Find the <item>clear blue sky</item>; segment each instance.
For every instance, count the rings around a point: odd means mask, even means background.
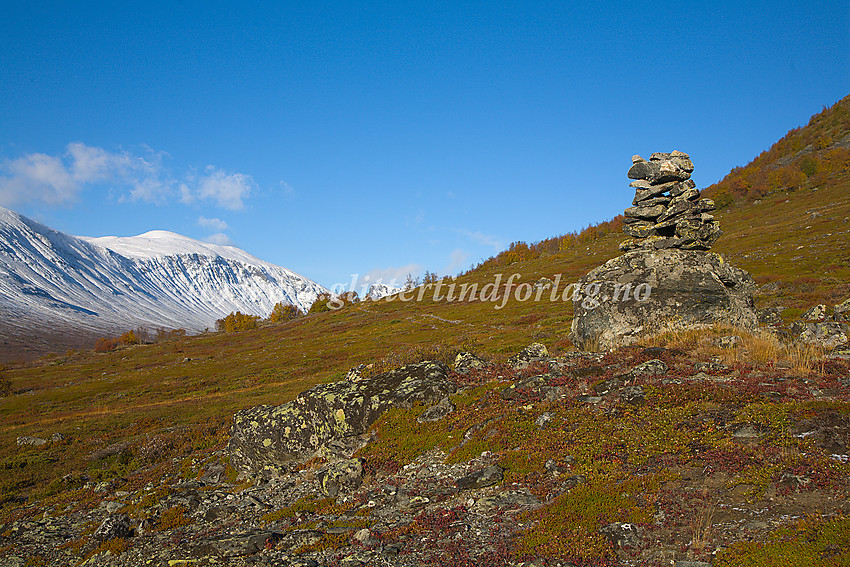
[[[850,92],[850,15],[847,1],[715,2],[271,2],[253,6],[239,2],[34,2],[3,2],[0,21],[0,203],[70,234],[131,236],[156,228],[234,244],[259,257],[297,271],[326,285],[347,281],[352,273],[458,272],[520,240],[534,241],[571,231],[619,214],[632,201],[626,173],[632,155],[679,149],[692,155],[698,187],[705,187],[756,156],[791,129]]]

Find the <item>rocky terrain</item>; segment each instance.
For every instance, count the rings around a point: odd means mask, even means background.
[[[777,528],[837,532],[816,542],[818,556],[847,562],[850,474],[850,368],[840,356],[826,360],[817,373],[801,374],[790,369],[695,359],[685,352],[658,347],[627,347],[605,353],[572,352],[555,358],[537,343],[498,365],[463,352],[450,370],[440,363],[414,364],[372,377],[355,368],[343,382],[307,391],[288,406],[260,408],[235,416],[228,445],[180,462],[153,464],[100,483],[81,476],[66,479],[54,497],[27,505],[0,532],[1,565],[388,565],[674,565],[685,567],[745,564],[750,544],[774,541]],[[291,438],[283,459],[278,440],[242,434],[245,420],[253,421],[256,432],[273,423],[285,427],[308,420],[313,433]],[[94,450],[92,460],[156,451],[156,436],[126,444]],[[71,443],[72,439],[25,440],[20,459],[32,458],[45,445]],[[347,410],[316,414],[315,405],[341,398]],[[269,474],[268,461],[286,465]],[[314,431],[329,431],[318,440]]]

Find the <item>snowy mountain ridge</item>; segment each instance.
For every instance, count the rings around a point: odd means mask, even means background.
[[[306,312],[318,294],[328,292],[323,286],[290,270],[261,260],[235,247],[209,244],[166,231],[153,231],[134,237],[76,237],[59,232],[10,210],[0,207],[0,313],[0,342],[8,347],[25,337],[31,340],[42,335],[63,333],[87,335],[119,333],[140,326],[150,328],[182,328],[194,333],[214,326],[215,321],[234,311],[266,317],[277,302],[293,304]]]

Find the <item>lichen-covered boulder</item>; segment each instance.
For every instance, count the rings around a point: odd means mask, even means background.
[[[724,323],[748,329],[758,327],[753,298],[755,285],[749,274],[728,264],[722,257],[712,252],[675,249],[660,250],[635,250],[613,259],[596,268],[578,282],[579,289],[573,298],[574,316],[569,339],[578,347],[584,349],[594,348],[602,350],[633,343],[640,334],[668,328],[684,328]]]
[[[519,370],[528,367],[530,363],[543,360],[549,358],[549,353],[547,347],[540,343],[533,343],[525,347],[525,348],[521,351],[508,359],[508,364],[515,369]]]
[[[454,363],[454,371],[461,374],[468,374],[473,371],[483,369],[487,364],[484,360],[472,353],[468,352],[461,352],[457,354]]]
[[[292,402],[279,406],[259,406],[241,411],[234,415],[228,448],[231,465],[239,471],[265,477],[278,476],[332,444],[345,445],[346,440],[364,433],[390,407],[409,407],[418,403],[432,404],[439,401],[457,389],[448,377],[449,369],[440,362],[423,362],[402,367],[376,376],[320,385],[298,395]]]
[[[822,322],[818,323],[803,323],[799,331],[798,339],[803,342],[820,346],[827,348],[833,348],[841,344],[847,343],[850,336],[850,327],[847,323],[829,322]]]

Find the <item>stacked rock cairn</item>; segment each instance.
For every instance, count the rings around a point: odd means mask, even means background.
[[[628,177],[635,180],[629,185],[636,190],[633,206],[625,210],[624,232],[632,238],[619,245],[622,251],[637,249],[664,249],[675,248],[689,250],[708,250],[721,234],[718,221],[710,214],[716,208],[712,199],[700,199],[700,192],[690,177],[694,168],[689,156],[679,150],[668,153],[653,153],[648,161],[638,155],[632,157],[633,164],[629,170]]]

